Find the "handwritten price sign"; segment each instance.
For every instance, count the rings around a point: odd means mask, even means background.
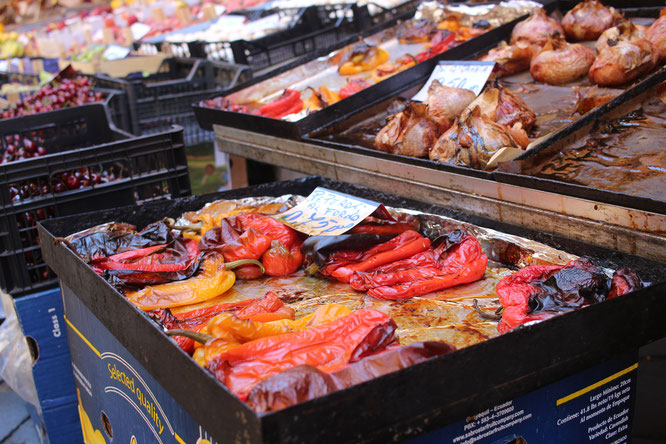
[[[378,203],[359,198],[349,195],[318,187],[303,201],[288,211],[275,216],[275,218],[301,232],[311,235],[341,235],[359,223],[378,208]]]
[[[441,61],[435,68],[427,82],[421,90],[411,100],[424,102],[428,95],[428,89],[434,80],[438,80],[443,85],[456,88],[468,89],[473,92],[478,96],[483,89],[494,67],[495,62],[459,61]]]

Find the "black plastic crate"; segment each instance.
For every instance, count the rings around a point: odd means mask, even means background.
[[[250,66],[255,72],[331,46],[357,33],[359,29],[356,18],[357,5],[350,3],[319,5],[296,9],[270,10],[264,13],[292,14],[296,17],[291,27],[264,37],[253,40],[239,40],[223,42],[210,42],[198,41],[183,43],[162,42],[161,49],[174,54],[189,54],[193,57],[204,58],[210,60],[224,60]]]
[[[5,151],[9,143],[15,144],[15,134],[21,139],[28,138],[46,148],[48,155],[0,165],[0,286],[11,295],[20,295],[54,286],[58,280],[42,261],[36,222],[43,219],[190,195],[191,191],[182,128],[174,128],[151,136],[135,137],[117,129],[110,123],[108,111],[103,104],[89,104],[77,107],[13,119],[0,120],[0,144]],[[76,180],[82,186],[76,187]]]
[[[164,60],[157,73],[147,77],[135,78],[129,77],[122,79],[114,78],[104,75],[95,75],[95,81],[97,86],[124,91],[128,103],[129,131],[137,135],[152,134],[166,130],[174,124],[183,125],[186,145],[191,145],[213,140],[213,134],[200,129],[194,117],[192,104],[202,100],[221,90],[235,86],[251,78],[251,71],[245,66],[187,58],[171,58]]]
[[[362,30],[371,29],[375,27],[379,27],[383,24],[397,18],[404,19],[411,18],[415,13],[422,0],[409,0],[396,6],[388,8],[373,2],[367,3],[363,8],[359,8],[356,14],[357,27]]]

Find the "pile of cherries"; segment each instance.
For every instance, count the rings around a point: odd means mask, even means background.
[[[9,185],[9,194],[13,202],[17,202],[28,199],[49,195],[53,193],[57,194],[65,191],[78,189],[94,185],[116,181],[120,178],[115,172],[113,167],[100,171],[95,167],[81,167],[76,170],[61,172],[53,175],[49,178],[41,181],[37,180],[26,181],[16,184]]]
[[[93,91],[93,82],[87,78],[78,76],[73,78],[65,78],[58,81],[53,81],[42,88],[38,91],[22,99],[13,107],[2,112],[2,119],[23,116],[60,109],[68,107],[103,101],[104,97],[102,92],[97,92]]]
[[[10,162],[43,156],[49,153],[43,145],[43,141],[39,139],[31,139],[22,137],[18,134],[14,135],[9,135],[5,137],[5,144],[4,151],[0,160],[0,164],[5,164]]]

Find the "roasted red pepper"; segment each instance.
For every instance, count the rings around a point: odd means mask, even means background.
[[[265,252],[261,259],[262,264],[264,265],[266,274],[270,276],[286,276],[291,274],[299,269],[303,262],[303,256],[300,243],[294,243],[290,249],[289,249],[279,241],[273,240],[271,244],[270,248]]]
[[[408,270],[402,270],[390,273],[381,272],[368,274],[365,279],[361,279],[365,286],[372,285],[367,294],[377,298],[393,300],[413,297],[467,283],[474,282],[482,278],[486,270],[488,259],[483,252],[480,243],[473,237],[466,237],[462,242],[451,247],[447,252],[446,258],[435,268],[430,267],[416,268],[416,271]]]
[[[382,350],[395,340],[396,323],[388,316],[376,310],[368,309],[361,309],[329,323],[303,330],[254,340],[217,355],[207,365],[208,369],[236,395],[242,399],[261,381],[285,370],[301,365],[309,365],[325,372],[330,372]]]
[[[496,288],[497,294],[503,307],[502,317],[497,329],[503,333],[526,322],[543,320],[563,312],[575,309],[621,295],[642,287],[641,281],[633,270],[625,269],[616,271],[610,281],[603,271],[586,258],[580,258],[572,261],[563,266],[549,265],[534,265],[526,267],[500,280]]]
[[[256,113],[258,115],[276,119],[280,119],[291,114],[300,112],[303,108],[303,102],[300,96],[300,92],[296,90],[286,89],[280,97],[274,101],[261,107]]]
[[[416,228],[413,223],[395,222],[394,223],[376,224],[368,224],[358,225],[349,230],[348,233],[353,234],[359,234],[364,233],[382,235],[399,234]]]
[[[369,83],[362,79],[356,79],[351,81],[345,86],[340,89],[338,93],[340,99],[346,98],[361,91],[362,90],[371,86]]]
[[[426,250],[430,247],[430,240],[413,231],[407,231],[387,242],[376,246],[367,251],[362,257],[360,262],[344,265],[335,269],[331,272],[331,276],[343,282],[348,282],[355,271],[368,271],[385,264],[410,257],[416,254]]]
[[[432,41],[431,47],[427,50],[418,54],[416,57],[417,62],[420,63],[431,58],[448,50],[455,41],[455,33],[447,31],[437,32],[434,37]]]
[[[292,228],[270,217],[254,213],[240,213],[227,219],[233,227],[242,232],[252,228],[256,230],[271,239],[279,241],[289,249],[296,243],[301,243],[301,236]]]

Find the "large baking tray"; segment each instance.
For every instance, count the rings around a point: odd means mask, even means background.
[[[339,182],[315,177],[175,200],[168,203],[154,203],[112,211],[46,221],[39,227],[45,257],[63,281],[192,417],[219,442],[395,442],[436,429],[501,402],[524,394],[666,335],[666,325],[660,317],[666,307],[666,264],[660,263],[546,234]],[[201,208],[205,203],[216,199],[293,194],[308,195],[317,185],[381,202],[387,205],[451,217],[462,221],[531,239],[574,254],[590,256],[605,267],[631,266],[654,285],[645,289],[533,325],[524,326],[509,333],[359,385],[273,413],[256,414],[236,398],[210,374],[194,364],[145,314],[134,307],[86,264],[54,239],[91,226],[119,218],[141,226],[166,216],[176,217],[184,212]]]
[[[531,178],[514,174],[507,178],[505,173],[500,173],[498,179],[495,171],[487,171],[414,157],[384,152],[371,148],[364,147],[357,143],[330,140],[326,137],[331,134],[338,134],[367,119],[386,114],[387,105],[398,97],[409,98],[415,95],[425,83],[425,79],[419,79],[370,107],[360,111],[356,110],[332,123],[303,136],[303,140],[310,143],[344,151],[353,152],[422,167],[492,180],[503,180],[513,184],[561,193],[563,188],[560,182],[551,181],[543,186],[536,185]],[[589,128],[589,122],[594,122],[611,107],[631,101],[635,97],[644,93],[646,89],[666,79],[666,74],[663,69],[650,74],[641,82],[626,89],[608,104],[590,111],[583,116],[572,117],[570,122],[556,128],[553,122],[547,123],[552,131],[539,135],[535,144],[517,159],[525,159],[545,150],[552,154],[557,149],[549,149],[553,144],[562,139],[569,140],[569,135],[582,126]],[[631,207],[654,212],[655,202],[645,205],[642,197],[597,190],[587,187],[587,190],[577,190],[578,194],[564,193],[579,197],[626,206],[629,200]],[[622,9],[623,14],[627,17],[653,18],[659,16],[660,8],[648,7]],[[508,88],[514,90],[525,81],[532,80],[528,71],[501,79],[507,82]],[[584,80],[571,84],[571,86],[588,85]],[[530,102],[530,95],[517,94]],[[666,210],[662,202],[661,213]],[[611,196],[603,196],[608,192]],[[515,165],[511,171],[515,172]],[[578,189],[574,184],[573,189]]]
[[[205,107],[200,104],[194,104],[195,115],[202,128],[210,130],[214,124],[219,124],[279,136],[298,139],[303,135],[346,118],[351,114],[367,108],[383,100],[387,97],[403,91],[416,83],[425,82],[438,62],[444,60],[462,60],[471,58],[495,46],[498,41],[508,38],[514,25],[526,17],[524,16],[500,26],[465,42],[437,56],[416,65],[334,104],[294,122],[263,117],[250,114],[233,112]],[[222,95],[227,96],[264,82],[268,84],[279,81],[280,74],[286,76],[288,71],[300,67],[306,67],[307,63],[328,55],[333,51],[376,33],[380,30],[373,28],[347,40],[332,48],[320,51],[269,73],[241,86],[225,91]],[[553,11],[556,5],[556,0],[540,0],[547,11]],[[381,26],[381,31],[397,24],[399,19],[394,19]]]
[[[561,151],[587,135],[597,122],[611,118],[616,118],[625,114],[638,107],[641,101],[650,96],[655,94],[655,87],[666,80],[666,67],[662,67],[659,71],[637,84],[628,94],[624,94],[619,96],[543,141],[513,161],[501,164],[494,176],[497,181],[533,188],[544,189],[563,194],[616,205],[627,206],[638,209],[662,214],[666,214],[666,188],[661,199],[604,189],[522,174],[523,170],[555,156]]]

